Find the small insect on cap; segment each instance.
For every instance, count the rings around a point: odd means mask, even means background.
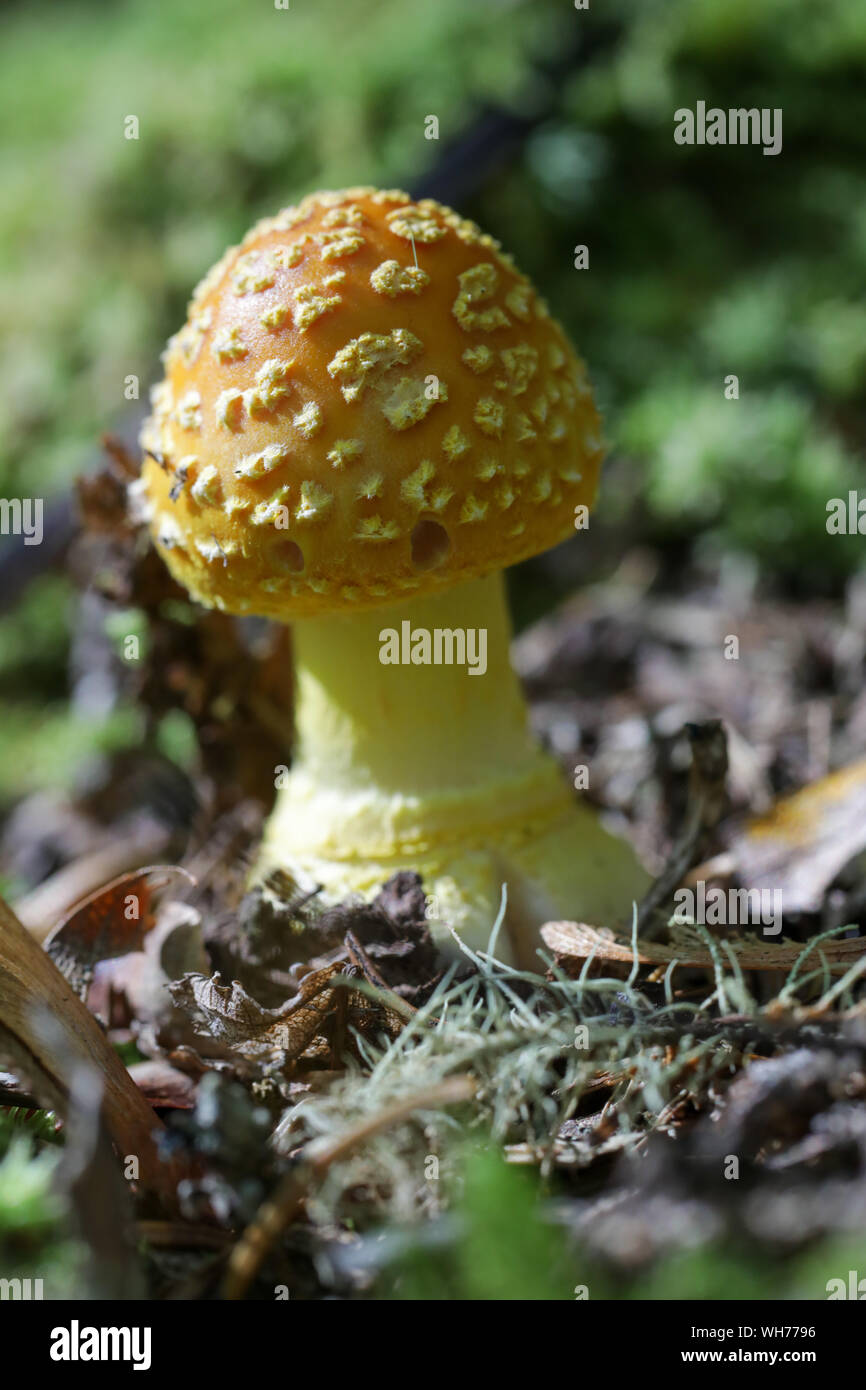
[[[158,546],[175,577],[204,605],[285,619],[394,602],[437,591],[542,552],[574,531],[575,506],[592,504],[602,455],[600,424],[583,365],[529,282],[479,227],[430,199],[413,203],[405,193],[360,189],[316,194],[256,226],[214,266],[193,294],[186,325],[168,342],[164,380],[153,392],[153,410],[141,436],[146,455],[138,493]]]

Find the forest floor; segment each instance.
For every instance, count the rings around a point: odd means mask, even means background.
[[[87,763],[73,792],[37,792],[12,805],[0,825],[0,872],[19,888],[13,908],[0,926],[0,1242],[5,1268],[40,1269],[70,1296],[500,1298],[631,1297],[826,1298],[830,1279],[846,1277],[866,1237],[866,761],[866,587],[851,583],[845,604],[762,592],[741,564],[701,572],[639,543],[626,544],[606,581],[581,590],[520,632],[514,650],[536,730],[570,777],[589,767],[588,795],[614,829],[631,837],[657,881],[631,922],[550,924],[540,931],[538,973],[516,972],[488,952],[471,952],[428,916],[423,883],[409,871],[388,882],[373,903],[324,907],[281,873],[249,892],[245,886],[280,756],[287,637],[264,624],[193,611],[124,513],[125,454],[121,448],[81,491],[87,526],[69,559],[86,595],[77,607],[77,670],[141,712],[140,744]],[[108,612],[140,613],[145,655],[131,670],[105,636]],[[702,906],[693,923],[673,922],[674,892],[689,886]],[[157,1151],[144,1156],[136,1146],[144,1110],[159,1126]],[[740,889],[773,909],[766,921],[743,920]],[[93,1029],[86,1060],[71,1034]],[[14,966],[34,950],[32,973]]]

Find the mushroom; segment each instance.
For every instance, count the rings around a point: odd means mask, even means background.
[[[509,662],[510,628],[501,571],[573,534],[576,514],[592,503],[603,453],[599,420],[584,366],[534,290],[493,238],[448,208],[398,192],[359,188],[315,195],[257,225],[214,266],[194,292],[185,326],[170,341],[142,440],[146,456],[137,489],[159,550],[176,579],[203,605],[294,623],[295,736],[293,761],[266,828],[256,873],[278,866],[321,885],[324,901],[373,892],[398,868],[417,869],[431,898],[430,917],[455,926],[471,944],[485,945],[507,883],[506,925],[516,960],[533,963],[539,924],[561,916],[602,923],[624,915],[647,879],[630,846],[603,830],[592,810],[576,801],[556,765],[530,736],[524,698]]]

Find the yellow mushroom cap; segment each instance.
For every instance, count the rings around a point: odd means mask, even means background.
[[[489,573],[551,547],[573,532],[577,505],[591,506],[603,452],[599,419],[583,365],[527,279],[479,227],[430,199],[414,202],[404,193],[363,188],[315,195],[257,225],[215,265],[194,292],[185,326],[168,342],[164,379],[152,392],[153,411],[141,435],[146,458],[136,492],[162,554],[175,577],[207,606],[286,619],[399,601]]]

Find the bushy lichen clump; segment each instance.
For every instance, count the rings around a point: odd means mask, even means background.
[[[734,1074],[738,1057],[722,1044],[724,1032],[690,1031],[688,1019],[709,1023],[711,1015],[669,998],[659,1007],[632,981],[600,977],[570,980],[554,967],[551,979],[515,969],[463,947],[479,970],[459,982],[451,969],[430,999],[394,1042],[379,1052],[361,1042],[370,1069],[349,1071],[343,1080],[288,1113],[277,1136],[281,1147],[344,1129],[396,1101],[455,1075],[469,1074],[478,1081],[476,1096],[457,1118],[450,1111],[422,1111],[419,1118],[381,1136],[335,1171],[317,1199],[319,1214],[344,1212],[352,1191],[375,1192],[384,1199],[381,1208],[365,1203],[365,1220],[385,1212],[405,1219],[445,1208],[452,1194],[448,1179],[457,1177],[467,1140],[492,1141],[495,1146],[518,1144],[548,1172],[558,1160],[577,1166],[590,1162],[597,1152],[589,1130],[586,1143],[558,1144],[559,1131],[603,1079],[610,1088],[616,1134],[609,1151],[629,1148],[652,1129],[675,1096],[705,1096],[714,1077]],[[736,979],[726,982],[732,997],[749,1009],[757,1009]],[[435,1183],[425,1181],[425,1160],[436,1156],[442,1166]]]

